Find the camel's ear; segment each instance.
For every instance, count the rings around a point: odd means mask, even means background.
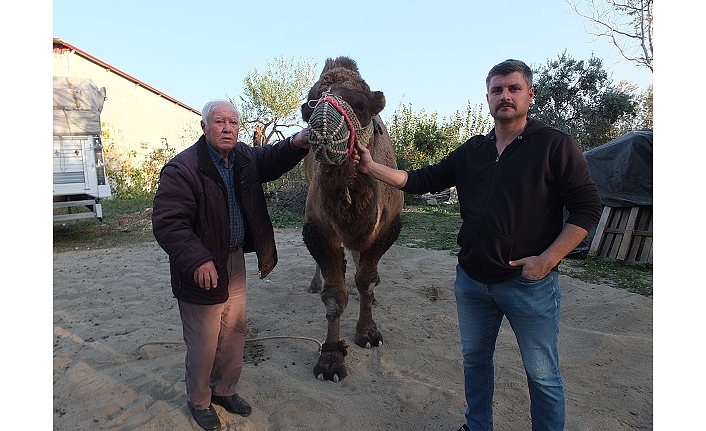
[[[317,91],[318,85],[316,85],[310,89],[308,95],[307,93],[307,98],[304,102],[300,107],[300,111],[302,118],[304,122],[308,123],[310,118],[313,113],[313,107],[308,103],[313,100],[318,100],[318,97],[314,98],[317,94],[318,90]]]
[[[303,121],[307,123],[308,123],[311,116],[313,112],[313,108],[310,107],[308,103],[303,103],[300,109]]]
[[[383,92],[379,91],[372,92],[371,105],[371,110],[373,115],[377,115],[384,109],[386,102],[385,96],[384,96]]]

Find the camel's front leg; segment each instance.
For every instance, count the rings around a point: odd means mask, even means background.
[[[401,222],[399,217],[394,220],[386,231],[382,233],[368,250],[361,252],[355,278],[356,287],[360,295],[360,310],[354,340],[358,346],[367,348],[383,346],[383,338],[377,327],[373,318],[372,309],[375,302],[374,287],[378,285],[380,280],[378,272],[378,263],[383,254],[387,251],[399,236],[401,229]]]
[[[323,237],[314,222],[307,222],[303,229],[303,239],[310,253],[320,269],[323,280],[323,288],[321,294],[321,299],[325,306],[328,327],[326,339],[322,347],[321,354],[313,371],[315,376],[321,380],[331,380],[337,382],[348,376],[344,358],[347,353],[347,345],[340,337],[340,318],[347,306],[348,300],[348,293],[345,283],[345,265],[344,250],[340,243],[336,244]]]
[[[380,281],[377,269],[377,259],[366,259],[364,253],[361,257],[361,261],[359,269],[356,274],[355,279],[356,287],[359,293],[360,298],[359,311],[359,317],[356,326],[354,340],[357,345],[364,348],[379,347],[383,345],[383,339],[382,335],[379,331],[373,318],[372,311],[374,300],[374,288]]]

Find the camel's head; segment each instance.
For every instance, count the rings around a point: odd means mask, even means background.
[[[374,129],[373,118],[385,107],[385,97],[381,91],[372,91],[359,74],[356,62],[346,57],[339,57],[334,60],[328,58],[318,81],[309,92],[308,102],[303,104],[301,110],[303,120],[309,123],[312,148],[317,160],[329,164],[340,164],[352,153],[354,140],[358,140],[364,145],[368,145]]]

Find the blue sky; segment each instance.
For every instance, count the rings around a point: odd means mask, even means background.
[[[485,104],[484,78],[491,66],[507,58],[519,58],[534,67],[556,57],[565,51],[575,59],[588,60],[592,54],[604,60],[604,67],[615,83],[625,78],[645,89],[652,81],[652,74],[623,59],[607,39],[596,39],[587,32],[584,19],[572,12],[566,0],[508,1],[501,3],[463,0],[407,1],[301,2],[295,1],[241,2],[218,0],[202,3],[171,1],[98,1],[54,0],[53,5],[53,36],[58,37],[198,110],[210,99],[241,96],[244,77],[254,69],[265,71],[268,62],[278,57],[312,60],[317,66],[317,76],[326,58],[347,55],[356,61],[363,77],[373,89],[383,91],[388,99],[382,118],[389,118],[401,103],[411,104],[414,111],[438,112],[441,117],[466,108],[466,103]]]

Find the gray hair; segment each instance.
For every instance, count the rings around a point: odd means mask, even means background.
[[[529,87],[533,87],[533,71],[525,63],[519,60],[512,59],[508,59],[492,67],[489,72],[486,79],[486,88],[488,87],[491,79],[494,76],[500,75],[505,76],[515,72],[520,72],[525,80]]]
[[[240,114],[238,110],[233,103],[228,100],[222,99],[218,99],[207,102],[202,109],[202,120],[204,124],[208,124],[208,119],[210,114],[214,107],[218,105],[224,104],[231,105],[240,119]]]

